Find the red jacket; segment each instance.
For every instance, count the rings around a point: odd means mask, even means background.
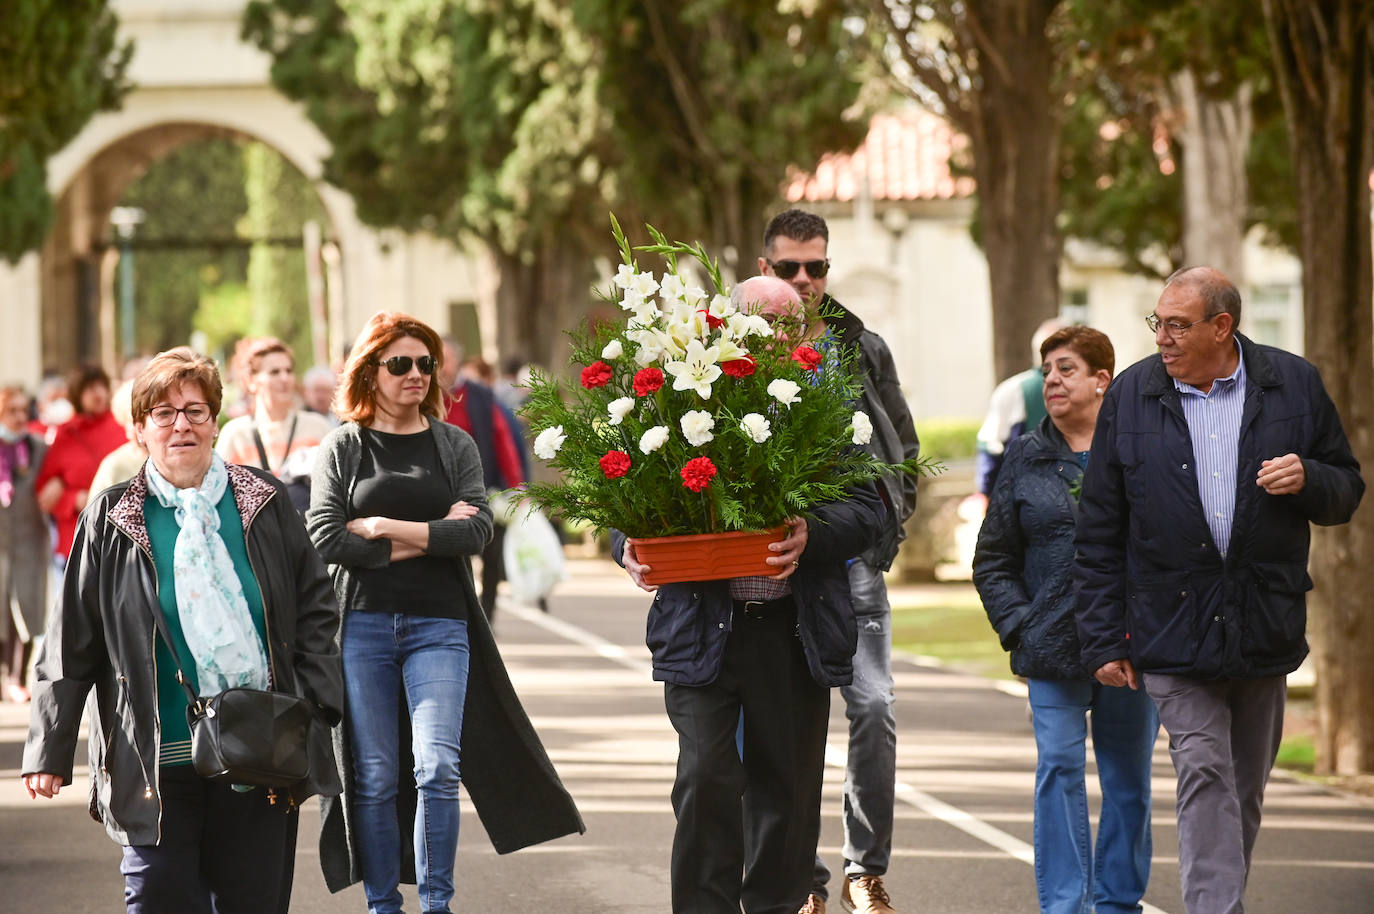
[[[77,495],[86,492],[102,459],[127,440],[125,430],[110,412],[98,414],[79,414],[59,427],[45,457],[35,484],[35,490],[40,492],[50,479],[59,478],[65,487],[51,513],[57,525],[57,553],[66,558],[70,552],[80,511],[76,502]]]

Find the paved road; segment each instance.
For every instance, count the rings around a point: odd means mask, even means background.
[[[661,687],[651,681],[642,636],[646,599],[613,567],[581,561],[552,602],[552,615],[505,607],[498,617],[498,635],[515,683],[587,822],[587,833],[507,856],[494,854],[470,808],[464,818],[455,911],[473,914],[531,910],[578,914],[657,914],[668,911],[668,862],[672,825],[669,797],[676,743],[663,711]],[[1030,856],[1034,751],[1023,698],[992,682],[902,660],[896,663],[899,729],[899,803],[895,854],[888,885],[902,914],[1033,914],[1037,910]],[[115,914],[122,911],[117,849],[85,814],[85,779],[51,803],[26,799],[16,778],[27,712],[12,705],[0,705],[0,912]],[[1281,777],[1271,784],[1247,905],[1249,914],[1366,914],[1374,897],[1374,805]],[[1155,764],[1155,856],[1148,911],[1182,914],[1172,808],[1173,774],[1161,743]],[[319,818],[311,806],[303,814],[293,913],[363,912],[359,888],[331,897],[322,886],[314,843]],[[827,770],[822,852],[838,866],[841,768]],[[846,723],[838,703],[832,711],[832,759],[840,762]]]

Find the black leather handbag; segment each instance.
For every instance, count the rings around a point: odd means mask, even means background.
[[[305,779],[309,773],[308,737],[313,713],[308,701],[290,693],[242,688],[231,688],[209,698],[197,698],[188,705],[187,713],[192,739],[192,762],[194,770],[204,778],[237,784],[284,788]]]
[[[177,679],[187,694],[187,717],[191,733],[193,770],[203,778],[240,785],[287,788],[309,777],[310,770],[308,743],[314,712],[308,699],[286,692],[233,687],[213,696],[199,697],[186,678],[162,612],[154,607],[155,623],[178,666]]]

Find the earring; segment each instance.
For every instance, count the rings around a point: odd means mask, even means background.
[[[1104,389],[1100,387],[1096,388],[1096,395],[1101,395],[1104,393]]]

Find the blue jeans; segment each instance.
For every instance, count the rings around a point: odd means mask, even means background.
[[[896,765],[896,732],[891,655],[891,611],[882,569],[857,558],[849,564],[849,582],[858,631],[858,643],[853,662],[853,683],[840,689],[849,723],[848,753],[843,791],[843,851],[846,876],[885,875],[890,862],[894,816]],[[831,872],[818,855],[812,889],[821,898],[829,897],[825,887]]]
[[[1150,821],[1152,751],[1159,724],[1155,707],[1146,690],[1108,687],[1091,680],[1058,681],[1031,679],[1028,683],[1038,755],[1034,805],[1035,874],[1042,914],[1121,914],[1142,911],[1139,903],[1147,887],[1152,851]],[[1085,773],[1086,742],[1089,710],[1102,799],[1096,850],[1092,847]]]
[[[413,774],[418,796],[413,840],[420,902],[425,913],[450,911],[459,827],[460,743],[469,664],[466,621],[383,613],[355,612],[344,615],[342,649],[353,773],[352,824],[360,850],[364,887],[370,914],[400,913],[401,838],[396,800],[400,762],[398,718],[402,693],[409,709],[414,763]]]

